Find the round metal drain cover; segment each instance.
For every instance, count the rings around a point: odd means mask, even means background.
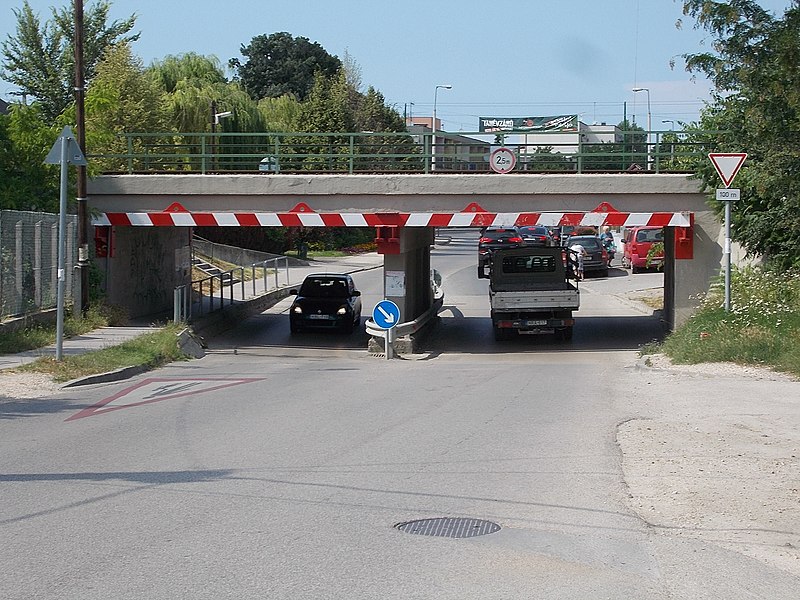
[[[465,538],[491,534],[501,529],[500,525],[486,520],[467,518],[432,518],[399,523],[394,526],[399,530],[411,534],[455,538]]]

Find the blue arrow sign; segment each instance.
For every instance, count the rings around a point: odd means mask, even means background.
[[[398,324],[400,316],[400,309],[395,303],[389,300],[382,300],[375,305],[372,315],[373,320],[377,326],[383,329],[392,329]]]

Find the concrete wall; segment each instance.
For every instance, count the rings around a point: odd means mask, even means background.
[[[115,227],[112,239],[113,257],[95,260],[105,275],[104,287],[108,303],[126,308],[131,318],[153,315],[165,312],[172,314],[173,302],[173,291],[176,286],[187,284],[191,281],[191,228],[119,227]]]

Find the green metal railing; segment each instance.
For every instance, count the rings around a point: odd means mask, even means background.
[[[89,155],[93,164],[105,173],[304,173],[490,173],[489,155],[498,145],[494,134],[437,132],[411,133],[364,133],[128,133],[120,136],[115,148]],[[603,143],[587,141],[586,135],[597,135],[590,132],[519,132],[502,132],[503,145],[513,150],[518,158],[514,172],[547,173],[589,173],[646,171],[659,173],[691,171],[693,165],[714,150],[718,132],[690,131],[617,132],[616,141]]]

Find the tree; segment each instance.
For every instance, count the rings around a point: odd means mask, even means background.
[[[13,11],[17,21],[16,36],[8,35],[6,40],[0,46],[2,61],[0,65],[0,76],[18,86],[21,92],[31,96],[42,105],[44,118],[53,120],[73,102],[74,62],[74,20],[70,8],[52,9],[52,20],[42,23],[25,0],[21,9]],[[110,2],[100,1],[88,8],[84,16],[84,63],[87,82],[94,78],[96,66],[106,48],[121,42],[131,42],[139,39],[139,34],[127,35],[135,25],[135,15],[125,20],[107,24]]]
[[[237,74],[238,78],[251,97],[257,101],[264,98],[292,94],[302,101],[306,99],[314,86],[315,73],[319,72],[326,77],[334,77],[342,66],[341,61],[335,56],[330,55],[321,45],[304,37],[295,37],[285,32],[253,37],[249,45],[241,47],[241,54],[248,59],[243,65],[237,57],[230,60],[229,65]]]
[[[752,0],[735,0],[725,3],[708,0],[688,0],[683,3],[683,13],[696,19],[698,28],[704,28],[714,36],[713,51],[684,55],[688,71],[704,73],[714,85],[712,101],[701,115],[702,129],[720,131],[715,137],[717,151],[747,151],[747,162],[737,178],[736,184],[742,191],[742,200],[732,205],[732,234],[751,254],[764,256],[779,269],[800,265],[800,132],[800,26],[800,8],[795,1],[779,20]],[[719,179],[708,160],[698,166],[698,174],[709,190],[719,187]],[[721,213],[723,207],[711,202]]]
[[[44,164],[44,159],[58,137],[65,123],[61,122],[54,124],[45,121],[41,106],[14,104],[9,115],[0,115],[0,208],[5,209],[58,212],[59,202],[59,169],[57,165]]]
[[[145,132],[161,133],[170,129],[165,96],[155,79],[145,71],[140,59],[133,56],[128,43],[120,43],[109,47],[103,58],[97,66],[96,76],[86,95],[86,115],[87,147],[100,154],[122,154],[128,151],[127,141],[120,134],[131,132]],[[132,151],[140,153],[147,149],[143,146],[148,140],[136,139]],[[109,164],[103,167],[114,170],[114,166]]]

